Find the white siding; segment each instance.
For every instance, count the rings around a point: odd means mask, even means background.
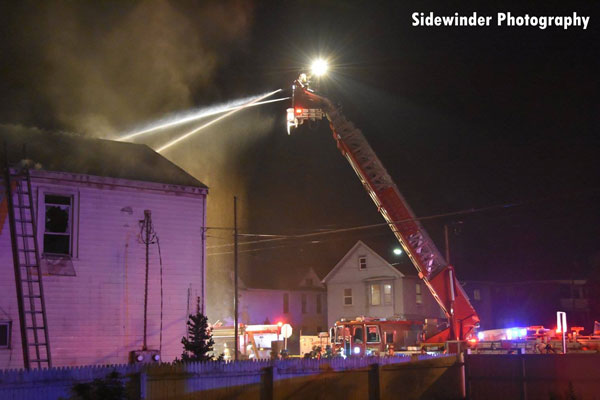
[[[44,276],[44,286],[53,361],[54,366],[73,365],[126,363],[130,351],[142,347],[145,261],[145,246],[139,240],[139,220],[143,220],[145,209],[151,210],[153,224],[160,241],[163,265],[163,326],[162,359],[169,361],[180,355],[182,348],[180,341],[185,332],[186,312],[195,310],[197,296],[202,296],[204,244],[202,230],[204,224],[205,194],[185,194],[174,192],[64,181],[45,180],[41,183],[33,180],[34,194],[39,186],[60,194],[61,189],[76,190],[75,211],[78,215],[78,249],[74,253],[73,263],[76,276]],[[0,234],[0,267],[5,278],[0,284],[0,318],[7,315],[13,322],[13,350],[0,350],[0,368],[19,367],[22,361],[19,328],[8,219]],[[151,244],[150,259],[148,311],[148,349],[158,349],[160,328],[160,270],[157,246]],[[121,209],[131,207],[131,214]],[[188,305],[188,288],[191,294]]]

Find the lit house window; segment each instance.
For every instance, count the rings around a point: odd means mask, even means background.
[[[474,300],[478,300],[477,301],[481,300],[480,289],[474,289],[473,292],[473,296]]]
[[[302,312],[303,314],[307,312],[307,296],[306,294],[302,294],[301,297],[301,306]]]
[[[383,285],[384,293],[384,304],[387,305],[391,305],[392,303],[392,285],[390,284],[385,284]]]
[[[323,313],[322,312],[322,301],[321,294],[317,294],[316,297],[316,312],[319,314]]]
[[[365,256],[362,256],[358,258],[359,264],[359,269],[361,270],[365,270],[367,267],[367,261]]]
[[[381,288],[380,284],[371,284],[370,286],[369,284],[370,301],[370,305],[374,306],[378,306],[381,305]]]
[[[422,294],[421,285],[420,283],[416,283],[416,288],[415,286],[416,292],[416,304],[422,304]]]
[[[72,200],[72,196],[45,194],[44,199],[44,223],[43,246],[43,253],[51,255],[64,255],[68,256],[72,255]]]
[[[283,296],[283,313],[289,313],[289,295],[288,293],[284,293]]]
[[[353,303],[352,293],[352,289],[350,288],[345,288],[344,291],[344,305],[352,305]]]
[[[11,322],[9,321],[0,321],[0,348],[9,348],[10,346],[11,334]]]

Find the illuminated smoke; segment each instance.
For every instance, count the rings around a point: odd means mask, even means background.
[[[241,110],[249,107],[255,105],[262,100],[275,94],[283,90],[279,89],[274,91],[257,98],[246,104],[235,108],[225,114],[218,117],[199,127],[194,129],[187,133],[173,140],[159,148],[156,151],[160,153],[177,143],[200,131],[229,116]]]
[[[152,133],[179,125],[216,115],[222,113],[243,108],[256,106],[286,100],[290,98],[290,97],[261,101],[251,104],[248,103],[265,95],[259,95],[252,97],[234,101],[226,104],[205,108],[201,110],[172,117],[167,120],[162,120],[151,126],[142,130],[136,131],[116,139],[118,141],[125,141],[130,140],[141,135]]]

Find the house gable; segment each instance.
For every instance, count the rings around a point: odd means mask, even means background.
[[[363,242],[359,240],[344,256],[329,273],[323,280],[323,283],[327,284],[339,282],[402,278],[404,275],[395,268]],[[359,258],[366,257],[366,265],[364,269],[360,269]]]
[[[298,286],[302,288],[323,288],[324,286],[316,273],[312,267],[309,267],[309,269],[299,282]]]

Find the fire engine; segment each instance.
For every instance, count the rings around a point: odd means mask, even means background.
[[[336,107],[330,100],[318,94],[310,88],[311,76],[302,73],[292,84],[292,107],[287,109],[287,129],[289,134],[296,128],[306,122],[318,121],[326,117],[329,121],[337,147],[350,164],[383,217],[417,270],[418,275],[439,305],[448,321],[448,327],[424,339],[424,343],[452,343],[453,347],[463,345],[478,325],[479,318],[467,295],[455,276],[454,268],[448,264],[426,232],[360,130],[345,118],[340,107]],[[366,325],[362,325],[363,332],[362,345],[354,340],[345,341],[362,352],[371,349],[366,342],[368,334]],[[460,350],[456,347],[452,352]],[[349,329],[356,327],[348,325]],[[384,334],[379,330],[378,335]]]
[[[541,326],[530,326],[528,327],[516,327],[481,331],[468,340],[468,347],[472,353],[487,354],[497,354],[516,353],[539,354],[586,352],[600,352],[600,334],[582,335],[583,327],[571,327],[569,332],[565,332],[565,341],[561,331],[556,329],[548,329]]]
[[[420,341],[423,328],[423,321],[395,320],[360,317],[354,320],[343,320],[336,322],[331,333],[331,341],[334,353],[345,357],[350,355],[359,356],[374,356],[393,355],[409,349]]]

